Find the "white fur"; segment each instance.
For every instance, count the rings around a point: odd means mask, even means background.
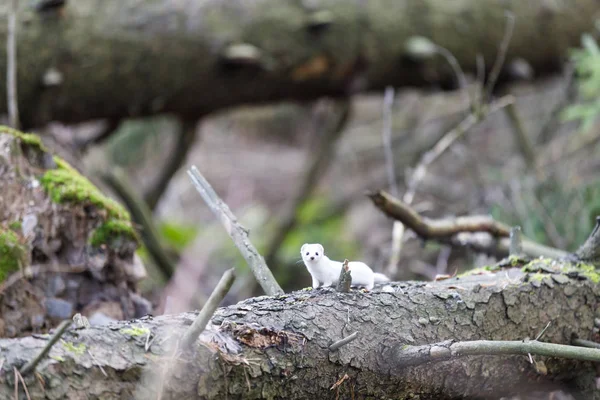
[[[312,277],[312,287],[317,288],[321,286],[331,286],[338,282],[342,266],[341,262],[330,260],[324,253],[324,247],[320,244],[304,244],[301,249],[301,253],[304,263]],[[374,273],[370,267],[361,262],[349,262],[348,265],[350,269],[352,278],[352,285],[357,286],[362,286],[371,291],[375,283],[388,282],[389,280],[385,275],[378,273]]]

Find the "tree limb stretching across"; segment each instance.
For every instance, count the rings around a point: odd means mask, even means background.
[[[593,338],[595,310],[600,306],[600,286],[590,279],[570,278],[571,274],[523,273],[519,268],[494,274],[465,276],[437,282],[412,282],[393,284],[394,292],[360,292],[340,293],[332,289],[293,292],[282,296],[253,298],[218,310],[191,350],[169,355],[167,344],[182,336],[196,317],[195,313],[146,318],[68,332],[37,367],[36,373],[24,377],[32,398],[77,398],[82,393],[107,399],[128,398],[157,399],[156,386],[164,388],[161,399],[284,399],[331,398],[330,388],[347,373],[348,377],[338,386],[340,398],[384,397],[402,399],[419,394],[421,399],[447,399],[467,396],[482,398],[507,396],[520,392],[552,390],[558,385],[583,398],[594,399],[595,369],[591,363],[560,358],[558,353],[533,356],[547,366],[547,375],[540,374],[527,355],[501,354],[495,351],[468,350],[457,343],[485,344],[491,341],[520,341],[536,337],[546,327],[541,348],[547,343],[570,344],[574,336],[588,341]],[[9,371],[35,357],[49,338],[41,336],[19,339],[0,339],[0,358],[4,359],[3,371]],[[406,360],[418,348],[424,349],[452,340],[462,356],[419,365],[407,365]],[[0,376],[0,399],[13,396],[12,373]],[[157,385],[165,365],[169,365],[170,381]],[[329,347],[343,338],[356,338],[334,351]],[[523,350],[515,349],[522,354],[536,351],[533,347]],[[148,334],[153,337],[146,353]]]
[[[558,3],[550,0],[505,2],[494,0],[470,0],[459,2],[440,0],[371,0],[367,1],[321,0],[306,2],[287,0],[268,0],[225,2],[218,0],[193,1],[80,0],[61,2],[60,6],[40,9],[35,2],[19,1],[17,49],[19,70],[17,86],[21,121],[26,129],[53,121],[71,123],[99,118],[115,119],[171,112],[191,120],[218,110],[242,104],[271,102],[289,99],[310,100],[324,96],[344,96],[358,91],[381,90],[387,86],[419,86],[454,82],[454,72],[442,56],[434,54],[422,59],[409,44],[420,36],[448,50],[467,73],[475,73],[477,54],[482,55],[488,68],[492,67],[505,31],[505,10],[516,17],[512,39],[506,50],[506,67],[518,59],[528,62],[537,74],[555,70],[562,64],[569,48],[578,45],[582,33],[592,31],[600,6],[596,0],[574,0]],[[8,6],[4,4],[0,9],[0,21],[7,21]],[[0,42],[6,43],[7,25],[0,25]],[[6,59],[0,56],[0,76],[6,76]],[[6,96],[0,96],[0,114],[7,111]],[[1,79],[0,93],[6,93],[6,82]]]
[[[510,247],[510,227],[495,220],[489,216],[465,216],[441,219],[433,219],[422,216],[411,207],[400,200],[383,191],[379,191],[368,195],[376,207],[389,217],[400,221],[423,239],[431,239],[450,242],[457,244],[471,246],[480,251],[494,253],[500,252],[507,255]],[[522,239],[522,251],[526,254],[533,257],[542,256],[559,258],[569,256],[568,252],[545,246],[527,239]],[[487,232],[495,239],[499,239],[492,243],[484,243],[475,238],[471,240],[453,240],[458,234]]]

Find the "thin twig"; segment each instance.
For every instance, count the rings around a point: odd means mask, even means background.
[[[582,246],[576,251],[575,255],[578,260],[590,263],[596,266],[600,266],[600,216],[596,216],[596,224],[591,233]]]
[[[482,121],[486,116],[503,108],[514,102],[514,97],[508,95],[489,105],[486,111],[478,113],[471,113],[464,119],[453,129],[447,133],[428,151],[422,156],[409,181],[407,191],[402,198],[405,203],[411,204],[414,199],[418,186],[425,177],[428,167],[434,162],[454,143],[468,132],[472,128]]]
[[[392,135],[393,125],[392,110],[394,99],[394,88],[390,86],[386,88],[384,95],[383,106],[383,123],[382,134],[385,160],[388,182],[390,188],[390,192],[395,196],[398,196],[399,191],[395,172],[394,159],[392,147]]]
[[[219,305],[226,295],[231,287],[235,279],[235,269],[231,268],[225,272],[219,282],[193,323],[185,333],[181,343],[182,349],[188,348],[193,344],[203,331]]]
[[[535,339],[535,341],[539,341],[541,338],[545,333],[550,326],[552,321],[549,321],[543,330],[539,333]]]
[[[94,356],[88,348],[87,351],[89,355],[99,368],[105,377],[109,377],[108,376],[104,369],[97,359]]]
[[[257,280],[267,295],[276,296],[284,293],[279,285],[262,257],[250,241],[248,237],[248,232],[237,220],[227,205],[218,196],[212,187],[195,166],[192,166],[188,173],[196,189],[212,211],[219,219],[227,232],[245,259]]]
[[[349,343],[354,340],[358,337],[358,330],[350,335],[340,340],[335,342],[329,346],[329,350],[332,352]]]
[[[507,22],[506,27],[502,41],[498,50],[497,56],[491,71],[489,77],[486,87],[485,96],[485,101],[490,101],[491,96],[503,66],[514,29],[515,21],[515,15],[509,11],[506,11],[506,18]]]
[[[23,379],[22,374],[20,374],[16,367],[12,367],[14,368],[15,378],[15,387],[16,385],[15,394],[15,400],[17,400],[18,390],[18,383],[16,380],[18,379],[22,384],[23,385],[27,400],[31,400],[30,394],[29,394],[27,386]]]
[[[518,114],[516,105],[514,103],[509,105],[505,108],[505,112],[511,124],[513,133],[517,143],[517,146],[528,168],[534,172],[539,181],[544,181],[544,175],[543,170],[539,168],[535,148],[525,129],[524,125]]]
[[[180,169],[185,162],[188,154],[192,148],[197,137],[197,127],[198,123],[197,119],[182,119],[181,123],[176,134],[176,143],[165,163],[159,169],[159,175],[152,186],[145,192],[143,197],[150,210],[155,210],[164,193],[176,172]]]
[[[441,46],[436,45],[436,51],[446,59],[448,63],[451,67],[456,77],[459,88],[459,90],[462,90],[465,95],[466,104],[465,107],[469,107],[472,106],[473,102],[467,87],[467,81],[464,73],[458,61],[454,55],[447,49]]]
[[[7,47],[7,96],[9,120],[10,126],[16,129],[20,129],[20,120],[18,106],[17,79],[17,50],[16,46],[17,26],[18,0],[11,0],[8,18],[8,27],[6,47]]]
[[[39,362],[46,356],[53,346],[67,330],[71,324],[71,320],[65,320],[61,322],[54,334],[38,355],[27,363],[27,364],[19,370],[22,375],[26,375],[30,372],[33,371]]]
[[[387,87],[385,91],[383,105],[383,124],[382,133],[385,161],[389,188],[393,195],[397,196],[399,192],[395,169],[392,145],[392,133],[393,125],[392,110],[394,99],[394,87]],[[391,253],[385,273],[389,276],[395,276],[396,274],[402,248],[402,241],[404,233],[404,227],[402,223],[398,221],[394,221],[392,235],[392,240]]]
[[[472,341],[454,342],[450,341],[434,344],[419,346],[405,346],[399,349],[395,355],[398,366],[415,366],[430,362],[437,362],[465,356],[480,355],[534,355],[588,361],[600,361],[600,349],[580,347],[568,345],[547,343],[527,340],[511,341],[499,341],[478,340]]]

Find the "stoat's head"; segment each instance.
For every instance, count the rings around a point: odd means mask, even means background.
[[[313,263],[320,261],[324,254],[324,247],[320,244],[304,244],[301,248],[301,255],[304,262]]]

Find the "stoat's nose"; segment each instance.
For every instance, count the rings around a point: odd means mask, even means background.
[[[315,259],[314,256],[311,256],[310,259],[313,260]]]

